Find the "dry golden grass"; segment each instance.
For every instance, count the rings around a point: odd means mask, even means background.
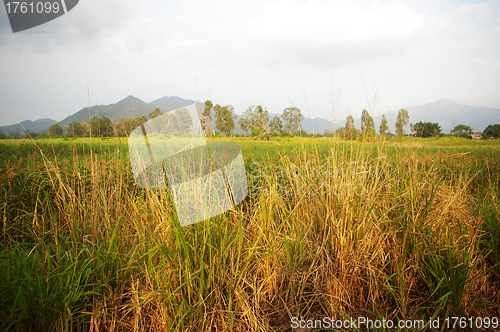
[[[175,212],[165,191],[145,190],[135,187],[127,164],[97,155],[65,161],[61,166],[45,158],[45,177],[36,181],[49,181],[45,186],[40,185],[34,211],[16,220],[4,212],[3,236],[9,243],[4,252],[19,239],[15,223],[29,223],[30,234],[23,238],[28,251],[39,251],[41,259],[36,267],[44,277],[47,287],[62,287],[62,292],[84,289],[83,293],[50,320],[33,321],[27,318],[16,322],[16,314],[2,307],[2,318],[11,319],[18,330],[67,330],[112,331],[289,331],[292,316],[301,319],[344,318],[365,316],[381,319],[408,319],[452,316],[499,316],[499,279],[481,245],[484,234],[483,219],[475,212],[476,200],[471,194],[472,181],[478,175],[465,166],[448,172],[447,157],[439,156],[431,161],[409,150],[398,155],[388,155],[381,144],[376,159],[361,145],[332,148],[325,158],[310,150],[282,156],[264,169],[257,165],[249,174],[254,189],[260,189],[260,194],[252,195],[235,209],[201,223],[182,228],[175,223]],[[59,262],[51,257],[70,257],[70,269],[61,269],[62,277],[89,274],[87,279],[72,280],[70,284],[55,286],[50,278],[56,278],[47,262]],[[62,298],[39,300],[40,305],[51,306],[54,301],[66,301]],[[35,298],[38,293],[25,291]]]

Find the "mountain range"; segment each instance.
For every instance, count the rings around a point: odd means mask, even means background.
[[[404,108],[408,111],[409,119],[409,123],[426,122],[439,123],[443,133],[448,133],[452,130],[454,125],[464,124],[473,128],[475,132],[483,132],[488,125],[500,123],[500,108],[493,108],[481,107],[459,104],[449,100],[439,100],[432,103]],[[321,118],[315,118],[311,121],[308,117],[302,121],[302,126],[305,131],[309,133],[313,132],[313,126],[315,134],[323,133],[325,129],[332,130],[334,125],[328,120]],[[387,119],[390,131],[394,133],[399,110],[393,110],[381,115],[373,116],[375,127],[377,133],[384,114]],[[361,118],[362,109],[356,114],[351,114],[354,118],[355,128],[361,129]],[[346,119],[344,118],[339,120],[335,121],[335,129],[345,127]],[[404,128],[406,132],[410,132],[410,124]]]
[[[157,99],[149,103],[144,102],[140,99],[130,95],[124,99],[114,104],[106,105],[98,105],[90,107],[90,112],[88,106],[62,120],[59,124],[63,127],[72,122],[88,122],[92,117],[104,115],[105,116],[117,123],[122,119],[133,118],[143,115],[147,117],[152,110],[158,107],[161,111],[165,113],[194,103],[194,101],[187,99],[187,100],[176,96],[164,97]]]
[[[21,122],[21,123],[5,126],[0,127],[0,130],[7,136],[10,132],[15,133],[17,129],[19,130],[21,137],[25,131],[23,127],[27,130],[35,132],[40,132],[45,130],[54,124],[59,123],[55,120],[47,118],[43,119],[39,119],[35,121],[27,120]]]
[[[439,100],[432,103],[405,108],[409,113],[410,123],[425,122],[439,123],[443,133],[448,133],[452,130],[454,125],[464,124],[473,128],[475,132],[483,132],[488,125],[495,124],[500,122],[500,108],[493,108],[481,107],[459,104],[449,100]],[[398,110],[386,113],[386,118],[392,132],[395,132],[394,125],[397,119]],[[382,115],[374,117],[374,121],[377,129],[382,119]]]
[[[160,98],[147,103],[131,95],[122,100],[110,105],[97,105],[84,108],[59,122],[51,119],[41,119],[34,121],[27,120],[17,124],[0,127],[3,133],[7,135],[19,128],[21,135],[25,132],[22,127],[35,132],[40,132],[57,123],[64,128],[72,122],[88,122],[91,117],[103,115],[116,122],[126,118],[133,118],[143,115],[147,117],[152,110],[157,107],[164,113],[195,103],[195,101],[174,96]],[[411,124],[420,121],[438,123],[441,127],[443,133],[449,133],[453,125],[464,124],[470,126],[477,132],[482,132],[488,125],[500,123],[500,108],[479,107],[460,104],[447,100],[439,100],[432,103],[410,107],[407,108]],[[317,117],[312,119],[304,117],[302,124],[303,130],[309,133],[323,134],[325,130],[337,129],[345,126],[346,119],[338,119],[333,123],[323,118]],[[391,132],[395,132],[395,124],[399,110],[385,112],[386,118]],[[361,125],[361,109],[358,114],[351,114],[355,119],[355,127],[359,129]],[[382,119],[382,115],[373,116],[377,131]],[[237,115],[235,122],[236,127],[234,133],[244,133],[239,129],[238,122],[241,115]],[[270,113],[269,119],[282,115]],[[215,129],[215,118],[210,126]],[[405,129],[409,132],[409,124]]]

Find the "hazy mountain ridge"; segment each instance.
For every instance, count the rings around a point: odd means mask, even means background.
[[[90,116],[89,113],[89,108],[86,107],[72,115],[69,116],[60,122],[58,125],[65,126],[72,122],[89,122],[89,118],[96,116],[99,117],[103,115],[117,123],[122,119],[133,118],[143,115],[147,117],[151,111],[157,107],[165,113],[176,109],[182,107],[190,105],[194,103],[194,101],[181,98],[176,96],[164,97],[155,100],[150,103],[147,103],[140,99],[131,95],[123,99],[114,104],[90,106]]]
[[[409,112],[410,123],[427,122],[438,123],[441,127],[443,133],[449,133],[453,127],[453,121],[455,125],[464,124],[473,128],[475,132],[483,132],[488,125],[495,124],[500,122],[500,108],[479,107],[467,105],[459,104],[449,100],[439,100],[432,103],[405,108]],[[397,119],[398,110],[389,112],[386,116],[389,123],[391,131],[395,132],[394,125]],[[382,116],[377,116],[374,120],[377,129],[380,124]]]
[[[114,104],[104,105],[99,105],[91,106],[89,111],[89,107],[86,107],[62,120],[59,124],[64,127],[68,125],[72,122],[89,122],[89,119],[95,116],[100,117],[102,114],[117,123],[123,118],[134,118],[141,115],[147,116],[154,108],[153,106],[145,102],[140,99],[130,95],[124,99]]]
[[[441,127],[443,133],[449,133],[455,119],[455,125],[462,124],[469,125],[477,132],[482,132],[488,125],[500,122],[500,108],[479,107],[460,104],[447,100],[440,100],[427,104],[403,108],[407,109],[410,117],[409,123],[426,122],[437,122]],[[91,117],[104,115],[117,123],[123,118],[134,118],[141,115],[147,116],[157,106],[162,112],[166,113],[181,107],[192,105],[195,101],[174,96],[167,96],[159,98],[147,103],[136,97],[130,95],[114,104],[90,106],[90,110],[86,107],[67,117],[59,123],[63,128],[73,122],[88,122]],[[341,118],[333,123],[324,118],[316,117],[312,119],[304,117],[302,124],[303,130],[309,133],[323,134],[326,129],[331,131],[345,126],[346,118]],[[36,132],[42,132],[58,121],[50,119],[40,119],[35,121],[26,120],[21,123],[26,129]],[[390,131],[394,133],[398,110],[394,110],[385,113]],[[24,132],[20,124],[0,127],[6,136],[11,131],[15,132],[18,127],[22,136]],[[360,118],[362,110],[357,113],[351,113],[355,120],[355,127],[360,130],[361,124]],[[238,122],[242,115],[236,113],[234,134],[244,134],[239,127]],[[382,115],[375,115],[374,121],[377,132],[382,119]],[[215,117],[212,113],[211,129],[215,130]],[[269,113],[269,121],[275,116],[281,116],[281,114]],[[411,131],[409,125],[405,129],[407,133]]]
[[[447,100],[439,100],[431,103],[409,107],[401,107],[408,110],[410,119],[408,123],[427,122],[437,122],[441,127],[443,133],[450,133],[455,118],[455,125],[462,124],[468,125],[478,132],[482,132],[488,125],[500,122],[500,108],[479,107],[460,104]],[[133,96],[129,96],[118,103],[104,106],[100,105],[91,107],[91,117],[104,115],[116,122],[123,118],[136,117],[140,115],[148,116],[149,112],[157,107],[165,113],[195,103],[195,101],[174,96],[162,97],[147,103]],[[333,123],[326,119],[318,117],[312,118],[304,117],[301,128],[308,133],[323,134],[326,129],[331,131],[345,126],[346,118],[339,119]],[[88,108],[85,108],[60,122],[59,125],[66,125],[73,121],[88,121]],[[395,133],[395,124],[399,110],[394,110],[385,113],[390,131]],[[355,127],[360,130],[361,126],[360,118],[362,110],[359,110],[359,114],[351,113],[355,120]],[[234,133],[243,134],[243,131],[239,128],[238,121],[242,116],[236,113]],[[382,119],[382,115],[375,115],[374,121],[377,132]],[[211,129],[215,130],[215,117],[212,113]],[[270,113],[269,120],[282,114]],[[407,133],[411,132],[409,124],[405,129]]]
[[[40,132],[46,129],[52,125],[57,123],[57,121],[49,118],[45,118],[43,119],[39,119],[35,121],[27,120],[21,122],[21,123],[10,125],[0,127],[0,129],[5,135],[9,135],[10,132],[16,132],[16,129],[19,129],[21,136],[23,136],[25,132],[24,128],[31,131],[36,132]]]
[[[453,127],[453,122],[457,125],[464,124],[473,128],[475,132],[483,132],[488,125],[495,124],[500,122],[500,108],[479,107],[467,105],[459,104],[449,100],[439,100],[434,102],[426,104],[409,107],[400,107],[407,110],[409,115],[409,123],[425,122],[438,123],[442,129],[442,133],[449,133]],[[373,116],[377,133],[384,114],[385,115],[391,132],[395,134],[395,125],[399,110],[394,110],[378,115]],[[361,129],[361,122],[360,118],[362,111],[361,109],[357,114],[350,114],[354,117],[355,123],[355,128]],[[347,119],[343,118],[335,122],[335,129],[345,126],[346,120]],[[404,128],[407,133],[410,133],[410,124]],[[318,131],[315,125],[315,133],[322,133],[322,131]],[[328,129],[331,130],[332,126],[330,122]]]
[[[153,101],[148,104],[152,105],[155,108],[160,108],[160,110],[164,113],[166,113],[176,109],[179,108],[194,104],[196,102],[195,101],[188,99],[187,100],[176,96],[172,96],[168,97],[164,97],[160,98]]]

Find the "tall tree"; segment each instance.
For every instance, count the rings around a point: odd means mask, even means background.
[[[463,137],[467,138],[468,137],[472,134],[473,130],[473,128],[469,126],[461,124],[460,124],[456,126],[451,131],[451,133],[459,137]]]
[[[110,119],[103,115],[102,114],[99,118],[96,116],[93,117],[90,122],[90,125],[92,136],[97,137],[109,137],[113,136],[113,126]]]
[[[385,136],[387,133],[389,129],[386,117],[384,114],[379,128],[380,135]]]
[[[398,113],[397,120],[395,125],[396,129],[396,132],[401,138],[404,134],[404,126],[407,126],[409,122],[409,118],[408,111],[404,109],[401,109]]]
[[[232,132],[235,127],[234,120],[235,116],[233,107],[231,105],[222,107],[217,104],[214,108],[216,119],[216,127],[218,131],[222,134],[227,137],[231,136]]]
[[[158,108],[156,108],[149,113],[149,118],[152,119],[159,116],[163,114],[163,112]]]
[[[271,131],[272,132],[276,132],[274,133],[280,134],[283,129],[283,125],[281,120],[280,117],[276,116],[275,115],[271,121],[270,120],[269,127]]]
[[[177,122],[178,130],[179,135],[186,135],[189,131],[190,128],[193,124],[193,120],[188,111],[186,108],[180,108],[175,110],[175,117]]]
[[[485,139],[496,138],[500,138],[500,124],[496,124],[492,125],[488,125],[483,132],[483,138]]]
[[[91,132],[90,134],[95,137],[100,137],[100,131],[99,118],[96,116],[95,116],[90,119],[90,124],[89,122]]]
[[[291,107],[284,109],[281,117],[282,117],[285,123],[284,126],[285,130],[291,135],[297,135],[301,130],[301,121],[303,120],[303,116],[300,111],[301,110],[296,107]]]
[[[375,134],[375,130],[373,118],[370,115],[366,109],[365,108],[362,112],[361,121],[361,125],[362,133],[366,136],[370,136]]]
[[[10,130],[8,136],[9,138],[14,139],[20,139],[21,137],[21,136],[19,128],[15,128],[17,129],[14,131]]]
[[[72,137],[79,137],[83,136],[82,127],[81,123],[79,122],[71,122],[68,126],[68,134]]]
[[[350,139],[354,138],[354,129],[355,131],[354,124],[354,119],[350,114],[346,119],[345,132],[346,138]]]
[[[167,118],[166,123],[167,123],[164,129],[162,129],[163,132],[168,135],[175,135],[178,131],[179,126],[177,117],[175,113],[173,112],[169,112],[171,113],[167,113]]]
[[[120,137],[126,137],[130,135],[132,131],[136,128],[136,120],[132,118],[129,118],[125,119],[120,119],[120,122],[118,123],[117,134]]]
[[[82,130],[82,137],[89,137],[90,135],[90,126],[88,122],[80,122],[80,123]]]
[[[6,137],[6,136],[2,130],[0,130],[0,139],[5,139]]]
[[[49,132],[51,136],[61,136],[63,135],[63,131],[62,127],[58,124],[55,124],[49,127]]]
[[[204,108],[200,120],[202,128],[205,133],[206,136],[210,136],[211,134],[210,122],[212,119],[212,112],[213,104],[210,100],[206,100]]]
[[[243,114],[238,123],[239,123],[240,127],[245,133],[246,136],[249,130],[251,130],[251,126],[255,124],[254,108],[256,108],[254,106],[250,106],[247,110],[245,110]]]
[[[38,133],[35,132],[28,129],[27,130],[26,128],[25,133],[26,131],[25,138],[35,138],[39,136]],[[1,133],[0,135],[1,137]]]
[[[418,137],[429,138],[427,137],[437,136],[441,133],[441,129],[438,123],[425,122],[417,122],[414,126],[415,136]]]
[[[246,136],[247,136],[249,128],[249,119],[246,118],[244,113],[244,115],[238,120],[238,123],[240,127],[240,129],[244,131],[245,135]]]
[[[140,115],[142,116],[139,116],[135,118],[135,122],[136,126],[142,126],[146,121],[147,123],[147,119],[144,115]]]
[[[240,128],[246,132],[250,129],[250,135],[255,137],[264,135],[267,139],[269,137],[268,126],[269,119],[268,116],[268,111],[260,105],[256,106],[252,105],[244,112],[241,119],[239,120]]]
[[[268,126],[268,122],[269,120],[268,115],[268,111],[260,105],[253,107],[252,116],[253,118],[250,125],[251,133],[252,136],[263,136],[267,139],[269,137]]]

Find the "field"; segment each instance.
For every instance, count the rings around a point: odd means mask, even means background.
[[[128,155],[127,139],[0,140],[1,239],[0,248],[0,330],[10,331],[287,331],[294,327],[330,328],[325,324],[332,320],[354,320],[360,317],[394,323],[394,328],[374,327],[371,331],[397,331],[397,321],[415,324],[413,330],[476,330],[500,329],[500,304],[500,142],[445,138],[437,139],[397,139],[373,142],[349,142],[327,138],[289,138],[267,142],[235,137],[229,141],[238,144],[243,152],[249,185],[249,195],[239,206],[214,218],[186,227],[180,227],[168,191],[142,189],[135,185]],[[445,318],[454,316],[467,318],[464,326],[445,326]],[[371,326],[359,324],[350,330],[365,331]],[[429,326],[429,320],[438,318],[441,326]]]

